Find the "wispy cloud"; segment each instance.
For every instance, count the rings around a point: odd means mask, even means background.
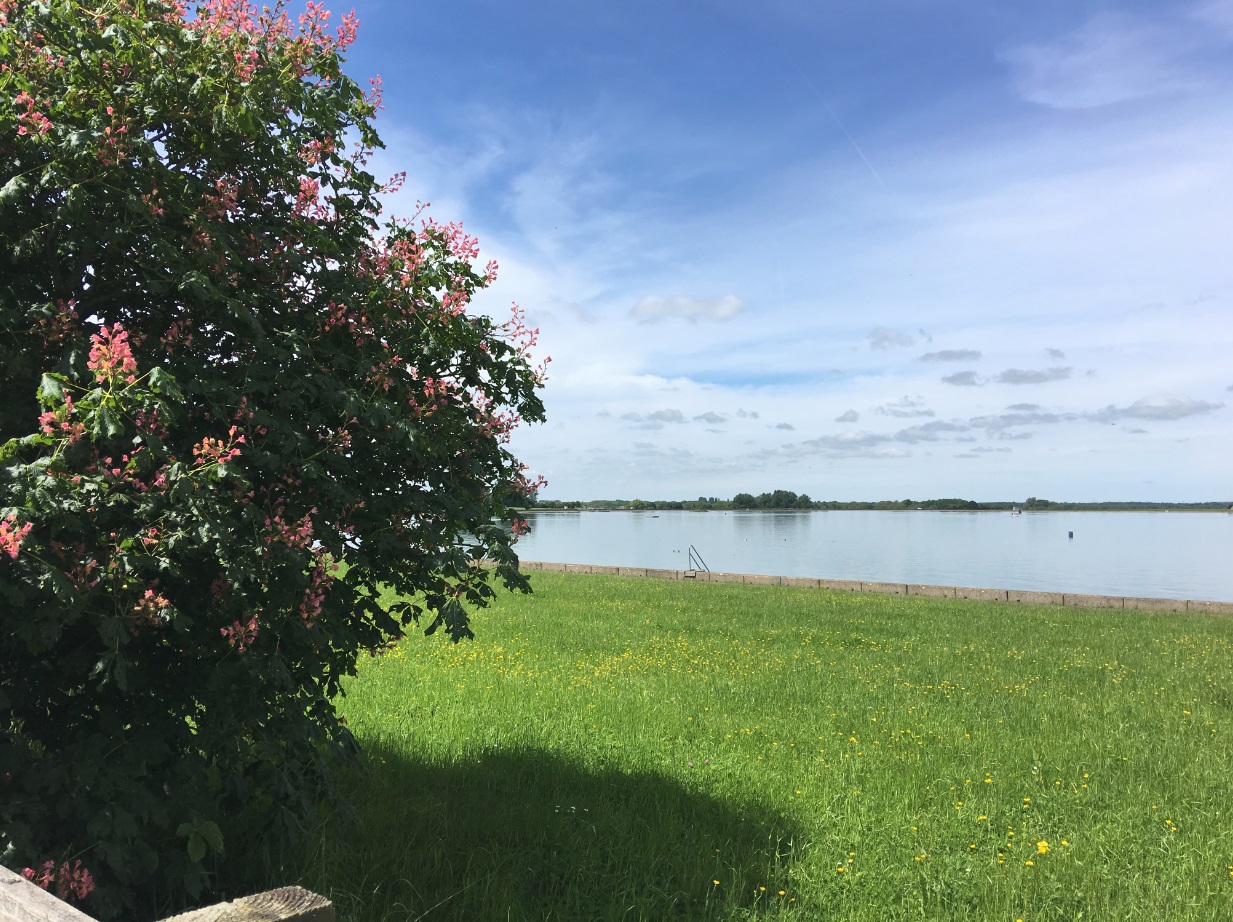
[[[934,411],[926,407],[920,398],[913,398],[905,395],[896,401],[876,407],[874,411],[879,414],[899,418],[931,417],[935,415]]]
[[[899,441],[910,443],[938,441],[944,434],[966,432],[969,426],[961,424],[938,420],[906,428],[895,433],[894,438]]]
[[[1217,32],[1233,40],[1233,2],[1229,0],[1209,0],[1209,2],[1202,3],[1192,10],[1192,18],[1205,26],[1214,27]]]
[[[1121,408],[1111,405],[1091,416],[1102,421],[1112,421],[1125,418],[1161,421],[1171,421],[1213,412],[1224,407],[1224,403],[1212,403],[1187,397],[1165,396],[1150,396],[1136,401],[1127,407]]]
[[[632,423],[634,428],[656,430],[663,428],[664,424],[677,424],[686,422],[686,417],[679,409],[662,409],[646,414],[635,412],[628,412],[621,415],[620,419]]]
[[[502,318],[511,299],[524,305],[554,361],[544,394],[549,423],[515,433],[518,456],[549,476],[552,496],[720,494],[776,482],[783,463],[803,477],[793,489],[871,495],[963,495],[948,465],[960,439],[1014,451],[1015,464],[970,484],[991,496],[1010,495],[1023,469],[1039,472],[1046,496],[1202,495],[1223,489],[1233,433],[1217,400],[1232,405],[1233,276],[1227,256],[1228,199],[1233,192],[1232,4],[1163,0],[1089,18],[1080,7],[1006,7],[995,20],[956,7],[955,62],[1001,57],[1007,80],[974,82],[970,66],[940,66],[930,81],[914,81],[907,61],[872,70],[865,56],[848,57],[852,92],[866,105],[849,124],[888,186],[877,185],[822,111],[819,137],[798,127],[819,113],[816,95],[797,100],[770,76],[775,64],[749,48],[748,78],[732,96],[723,81],[700,80],[713,58],[685,40],[697,25],[670,4],[655,35],[596,29],[599,13],[580,6],[567,31],[545,4],[488,12],[506,26],[550,35],[596,68],[567,68],[557,59],[528,63],[526,42],[422,50],[438,67],[409,62],[398,48],[352,65],[387,76],[386,148],[375,172],[411,171],[408,197],[432,200],[438,219],[461,218],[501,266],[500,278],[475,306]],[[893,41],[900,26],[854,6],[849,34],[800,11],[801,39],[840,52],[878,23]],[[414,15],[420,25],[466,24],[475,5],[360,2],[393,25]],[[451,73],[460,59],[486,74],[522,74],[509,88],[484,79],[448,94],[396,90],[397,83],[420,89],[424,72]],[[680,58],[654,71],[672,105],[647,105],[639,63],[667,38],[682,39]],[[784,6],[757,11],[758,30],[787,30]],[[1187,396],[1180,403],[1130,402],[1150,389]],[[779,451],[781,442],[816,435],[826,440]],[[957,100],[966,118],[930,117]],[[911,465],[865,463],[915,452]],[[1149,427],[1126,452],[1128,431]],[[864,423],[869,432],[828,434]],[[1099,449],[1089,462],[1072,447]],[[1006,453],[967,452],[1001,462]],[[715,38],[733,24],[719,16]]]
[[[1006,51],[1001,57],[1009,67],[1015,87],[1025,99],[1041,105],[1064,109],[1085,109],[1150,97],[1165,96],[1195,87],[1202,81],[1189,59],[1204,37],[1181,18],[1171,20],[1102,12],[1077,29],[1050,42],[1023,44]]]
[[[1064,380],[1071,376],[1072,367],[1054,367],[1049,369],[1039,370],[1007,369],[996,376],[995,380],[999,383],[1018,385],[1038,384]]]
[[[1064,414],[1033,412],[1017,412],[1015,413],[987,415],[971,418],[969,422],[972,428],[984,429],[991,432],[1000,431],[1012,428],[1031,425],[1055,424],[1080,418],[1077,414]]]
[[[876,350],[888,350],[893,348],[908,347],[916,343],[915,336],[884,327],[876,327],[867,336],[870,348]]]
[[[982,355],[981,351],[969,349],[952,349],[927,353],[920,356],[918,361],[933,362],[974,361],[980,359]]]
[[[780,451],[807,455],[820,453],[831,458],[867,458],[890,459],[907,457],[909,452],[889,444],[891,437],[884,434],[865,431],[849,431],[837,434],[824,436],[785,447]]]
[[[941,381],[952,386],[965,387],[975,387],[979,386],[983,383],[979,378],[975,371],[967,370],[942,377]]]
[[[713,300],[676,296],[667,298],[654,296],[645,297],[632,309],[631,315],[647,323],[673,318],[696,322],[700,320],[709,321],[723,321],[730,320],[746,308],[744,303],[733,295],[727,295],[721,299]]]

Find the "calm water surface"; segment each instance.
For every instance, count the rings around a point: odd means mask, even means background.
[[[1050,512],[1038,513],[905,511],[826,511],[803,512],[532,512],[531,530],[518,544],[519,555],[528,560],[679,569],[688,569],[687,549],[692,543],[712,570],[775,575],[1223,601],[1233,601],[1233,515],[1221,513]]]

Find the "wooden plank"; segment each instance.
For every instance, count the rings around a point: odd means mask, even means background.
[[[44,890],[7,868],[0,867],[0,922],[96,922],[93,918]]]
[[[230,902],[202,908],[171,917],[163,922],[335,922],[336,918],[333,904],[324,897],[299,887],[286,887],[257,894]]]

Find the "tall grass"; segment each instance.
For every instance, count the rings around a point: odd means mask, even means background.
[[[718,919],[1210,920],[1233,917],[1233,621],[753,587],[534,573],[535,595],[505,598],[476,617],[478,640],[456,646],[418,636],[363,666],[343,708],[366,753],[367,772],[346,782],[363,825],[335,820],[318,831],[297,865],[281,872],[332,898],[347,919]]]

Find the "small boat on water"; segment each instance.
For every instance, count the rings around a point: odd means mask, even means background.
[[[1013,506],[1010,512],[1011,516],[1017,516],[1021,515],[1021,510],[1018,506]]]

